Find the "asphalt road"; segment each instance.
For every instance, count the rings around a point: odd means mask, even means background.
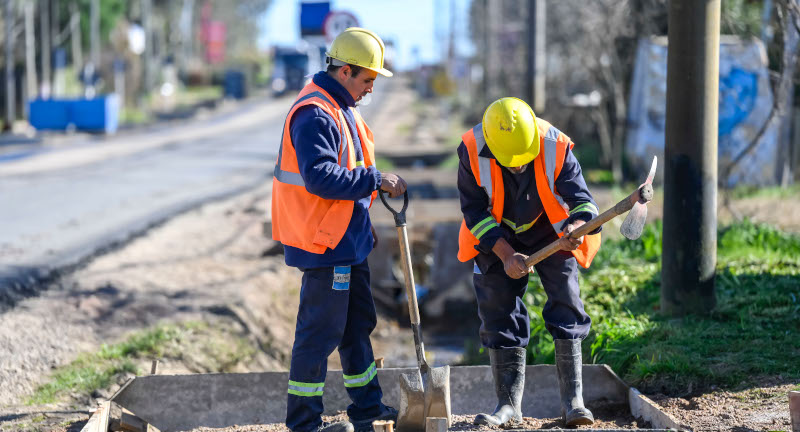
[[[133,133],[121,138],[113,137],[98,143],[93,138],[65,147],[56,147],[21,161],[13,160],[0,164],[0,298],[24,294],[41,281],[84,261],[100,251],[126,241],[154,225],[204,202],[255,187],[270,176],[277,151],[285,107],[292,103],[290,99],[264,101],[236,110],[178,126],[178,130],[164,128],[139,134]],[[126,152],[115,152],[115,141],[125,141]],[[46,162],[73,158],[67,166]],[[20,163],[27,164],[23,173],[13,173]],[[104,147],[112,149],[101,157],[95,156]],[[210,133],[197,135],[198,127],[205,127]],[[246,115],[254,118],[246,122],[238,118]],[[44,166],[37,170],[37,157]],[[82,152],[82,157],[75,157],[76,152]],[[98,150],[92,154],[92,144]],[[219,128],[207,125],[218,124]]]

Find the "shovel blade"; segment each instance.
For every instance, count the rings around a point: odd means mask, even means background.
[[[417,371],[411,373],[401,374],[399,379],[400,391],[400,399],[398,409],[397,428],[398,432],[423,432],[425,429],[425,395],[421,373],[418,369]]]
[[[624,237],[630,240],[638,239],[641,235],[647,216],[647,206],[639,202],[636,202],[624,221],[620,227],[620,231]]]
[[[425,417],[438,417],[447,419],[447,427],[449,428],[452,422],[451,415],[450,389],[449,382],[449,366],[438,367],[432,368],[425,378]]]

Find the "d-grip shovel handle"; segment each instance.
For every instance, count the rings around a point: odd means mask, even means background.
[[[383,190],[379,190],[379,195],[381,200],[387,209],[393,214],[395,221],[397,227],[406,226],[406,217],[405,213],[407,209],[409,201],[407,189],[404,193],[404,203],[402,208],[399,212],[393,209],[387,201]]]

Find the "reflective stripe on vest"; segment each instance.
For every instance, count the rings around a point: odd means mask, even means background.
[[[275,166],[273,175],[280,182],[297,186],[305,187],[305,183],[301,175],[297,173],[286,171],[281,168],[283,150],[282,145],[284,141],[284,132],[282,132],[277,161]],[[348,149],[348,143],[344,131],[344,127],[340,127],[340,136],[342,145],[340,151],[338,164],[344,168],[347,168],[347,156],[343,157]],[[314,91],[298,99],[290,108],[290,112],[297,105],[311,98],[316,97],[322,99],[331,105],[336,105],[327,97],[319,91]],[[343,116],[340,111],[340,125],[342,125]],[[289,118],[285,119],[288,123]],[[347,127],[346,122],[343,126]],[[285,125],[282,131],[285,131]]]
[[[553,195],[561,206],[565,207],[566,205],[561,196],[557,194],[554,184],[555,182],[555,173],[557,162],[557,142],[560,131],[551,125],[544,137],[544,148],[545,174],[547,178],[549,187]],[[563,220],[551,224],[554,230],[558,233],[562,231]]]
[[[489,158],[479,156],[486,144],[485,138],[482,131],[482,123],[480,123],[473,128],[473,134],[476,141],[478,160],[479,171],[480,171],[476,177],[480,178],[481,187],[484,188],[489,198],[489,210],[491,213],[492,205],[492,192],[491,169],[491,162]]]
[[[544,213],[543,210],[534,220],[526,224],[518,226],[510,220],[505,218],[502,219],[504,223],[506,223],[509,227],[513,229],[516,234],[524,232],[531,228]]]

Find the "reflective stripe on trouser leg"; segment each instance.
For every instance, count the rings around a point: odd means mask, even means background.
[[[528,344],[530,336],[530,322],[527,309],[522,299],[527,289],[527,278],[513,279],[506,275],[501,261],[497,261],[484,274],[474,273],[473,278],[481,325],[479,333],[483,347],[498,349],[505,348],[524,347]]]
[[[580,290],[578,282],[578,270],[576,258],[571,252],[563,251],[554,254],[536,265],[535,269],[541,281],[548,299],[542,310],[542,315],[547,329],[554,339],[583,339],[588,335],[591,325],[591,319],[585,311],[580,295]]]
[[[322,423],[321,416],[323,409],[322,397],[327,370],[327,358],[341,342],[348,316],[349,290],[334,289],[334,267],[307,269],[303,273],[299,307],[289,377],[286,425],[290,430],[304,432],[316,429]]]
[[[352,401],[347,410],[350,420],[357,421],[373,418],[381,413],[382,407],[382,392],[378,380],[372,347],[369,338],[377,323],[377,318],[373,299],[370,288],[370,274],[366,259],[363,263],[351,266],[350,293],[346,326],[339,349],[345,387]]]

